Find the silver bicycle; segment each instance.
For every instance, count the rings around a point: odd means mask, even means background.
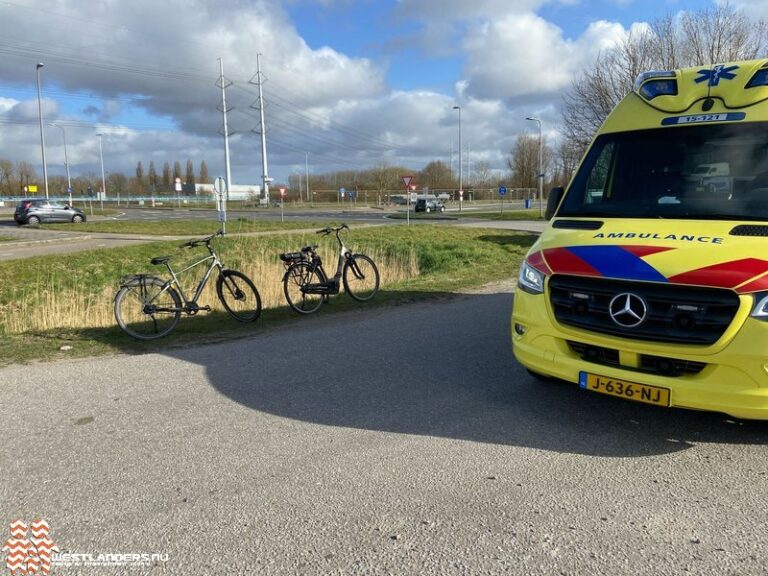
[[[198,301],[214,270],[218,272],[216,291],[219,299],[229,314],[240,322],[253,322],[260,316],[262,307],[260,295],[253,282],[244,273],[224,267],[210,242],[218,236],[223,236],[223,231],[210,236],[186,242],[180,247],[191,248],[204,245],[210,254],[176,273],[171,266],[172,256],[161,256],[150,259],[153,265],[166,265],[171,279],[164,280],[156,276],[143,274],[129,276],[122,279],[114,303],[115,317],[120,328],[131,337],[141,340],[149,340],[162,337],[170,333],[177,325],[183,312],[191,317],[201,311],[211,311],[210,306],[199,306]],[[209,266],[191,298],[187,297],[178,279],[180,275],[207,262]]]

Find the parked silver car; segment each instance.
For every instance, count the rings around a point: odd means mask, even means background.
[[[72,207],[62,202],[40,198],[41,199],[25,199],[20,201],[17,205],[14,214],[14,219],[19,225],[26,224],[30,224],[34,225],[46,222],[70,222],[77,223],[84,222],[86,218],[85,214],[81,209]]]

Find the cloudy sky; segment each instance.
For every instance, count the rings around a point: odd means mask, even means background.
[[[432,160],[450,161],[452,149],[458,158],[458,111],[452,107],[461,106],[464,157],[501,169],[518,134],[537,129],[525,116],[540,116],[547,136],[558,138],[560,101],[573,76],[632,27],[660,15],[707,7],[712,0],[147,0],[0,0],[0,158],[30,161],[42,174],[35,66],[40,63],[48,174],[64,174],[63,130],[47,125],[55,122],[65,130],[72,173],[100,172],[98,133],[102,133],[105,169],[132,175],[139,159],[146,169],[152,159],[160,171],[164,162],[207,161],[212,177],[225,173],[219,90],[216,85],[221,57],[228,82],[227,97],[233,183],[257,183],[262,176],[256,68],[257,53],[261,56],[270,176],[281,182],[304,169],[308,157],[311,173],[374,167],[383,161],[417,170]],[[733,4],[756,16],[768,16],[767,0],[742,0]]]

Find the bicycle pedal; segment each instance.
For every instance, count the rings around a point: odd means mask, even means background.
[[[205,305],[207,306],[200,307],[199,310],[204,311],[210,312],[212,309],[210,305]]]

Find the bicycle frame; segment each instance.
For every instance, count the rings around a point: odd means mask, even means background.
[[[211,254],[175,273],[168,261],[165,264],[172,278],[166,284],[161,293],[165,292],[167,288],[175,285],[184,303],[185,307],[196,304],[209,280],[214,268],[218,268],[220,274],[223,269],[221,262],[212,248],[208,247]],[[211,263],[196,289],[193,297],[188,299],[178,278],[182,274],[210,260]]]

